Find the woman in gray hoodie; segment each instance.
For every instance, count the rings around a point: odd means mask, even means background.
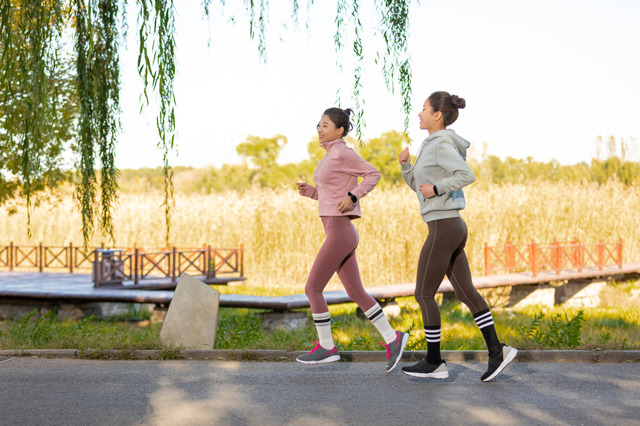
[[[489,352],[488,370],[480,377],[484,381],[491,381],[516,357],[517,350],[502,343],[498,339],[490,310],[486,302],[473,286],[469,265],[464,249],[468,234],[466,225],[459,212],[466,206],[462,188],[474,182],[475,176],[466,162],[466,151],[471,144],[447,127],[458,119],[459,109],[465,108],[465,100],[455,95],[440,91],[429,95],[420,114],[420,128],[429,131],[429,136],[422,144],[416,156],[415,164],[411,165],[408,148],[400,153],[399,159],[404,180],[417,195],[423,220],[427,223],[429,232],[419,258],[415,295],[421,309],[428,350],[426,358],[414,365],[403,367],[403,373],[419,377],[448,378],[447,364],[442,359],[440,353],[441,319],[435,295],[445,275],[449,278],[457,297],[468,306],[485,339]]]

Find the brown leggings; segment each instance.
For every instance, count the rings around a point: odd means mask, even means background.
[[[441,326],[439,307],[435,300],[435,295],[446,274],[453,287],[456,297],[468,307],[472,314],[488,309],[488,305],[473,285],[469,265],[464,249],[468,234],[466,225],[462,218],[449,218],[428,222],[429,233],[420,255],[417,274],[415,297],[421,308],[424,326]]]
[[[359,239],[357,231],[348,216],[322,216],[322,221],[325,231],[326,239],[317,255],[309,275],[305,288],[305,293],[309,300],[312,312],[317,313],[328,312],[328,306],[322,294],[323,291],[333,274],[337,272],[338,276],[345,288],[349,297],[365,312],[377,303],[365,290],[361,282],[355,251]]]

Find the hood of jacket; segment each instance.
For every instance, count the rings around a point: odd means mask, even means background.
[[[470,142],[456,134],[455,130],[449,129],[445,129],[434,132],[427,139],[427,143],[438,138],[441,138],[451,142],[456,148],[462,157],[462,158],[466,160],[466,155],[467,151],[471,144]]]

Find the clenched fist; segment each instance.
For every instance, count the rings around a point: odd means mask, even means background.
[[[425,198],[431,198],[436,196],[434,189],[434,185],[428,184],[420,184],[419,189],[422,194]]]
[[[307,189],[311,187],[312,186],[306,183],[297,182],[296,184],[300,195],[306,195],[307,191]]]
[[[341,213],[345,213],[353,209],[354,204],[350,197],[346,196],[338,203],[337,208]]]
[[[401,165],[405,163],[410,160],[410,155],[408,147],[406,147],[399,155],[399,161]]]

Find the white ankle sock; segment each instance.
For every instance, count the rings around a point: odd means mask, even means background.
[[[378,330],[387,344],[393,342],[397,337],[395,331],[391,327],[382,309],[377,302],[375,305],[365,312],[364,312],[367,317]]]
[[[331,331],[331,321],[329,312],[326,312],[317,314],[311,313],[318,333],[319,341],[321,346],[326,349],[330,349],[335,346],[332,338]]]

